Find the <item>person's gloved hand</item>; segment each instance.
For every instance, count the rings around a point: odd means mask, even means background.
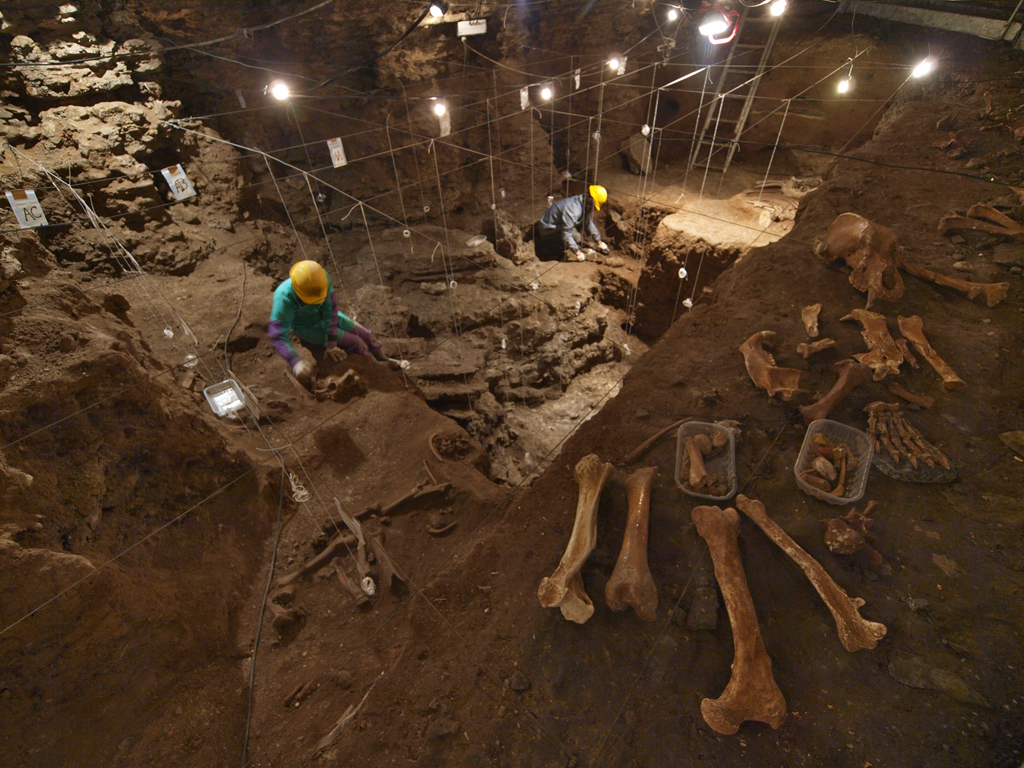
[[[292,367],[293,374],[301,382],[305,382],[310,380],[314,370],[312,366],[303,360],[299,359]]]
[[[599,241],[596,246],[597,250],[603,255],[607,255],[610,253],[610,249],[608,245],[603,241]]]
[[[326,360],[335,363],[339,363],[344,361],[348,358],[346,352],[337,346],[327,347],[324,355]]]

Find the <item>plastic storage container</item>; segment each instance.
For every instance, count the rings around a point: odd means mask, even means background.
[[[675,481],[682,491],[689,496],[714,501],[726,501],[737,493],[737,481],[735,463],[735,440],[733,430],[712,423],[698,422],[687,422],[680,426],[677,433],[677,449],[675,467]],[[728,441],[722,451],[704,462],[708,472],[715,474],[727,487],[726,495],[720,496],[702,494],[684,487],[684,479],[679,475],[686,451],[685,446],[686,438],[699,433],[709,434],[713,432],[725,433]]]
[[[239,385],[232,378],[207,387],[203,391],[205,396],[211,408],[217,416],[223,416],[231,414],[245,406],[245,397]]]
[[[798,486],[807,494],[831,504],[838,505],[850,504],[861,499],[864,495],[873,456],[872,442],[866,433],[836,421],[821,419],[813,422],[808,426],[802,446],[794,467],[794,472]],[[857,462],[857,466],[852,471],[848,470],[845,483],[846,492],[842,497],[814,488],[801,478],[800,473],[810,468],[816,455],[812,445],[813,435],[821,433],[833,444],[845,444],[852,452]]]

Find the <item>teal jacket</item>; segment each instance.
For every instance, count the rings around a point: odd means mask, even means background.
[[[337,301],[329,275],[326,300],[318,304],[308,304],[302,301],[293,290],[291,278],[286,280],[275,289],[268,332],[272,346],[292,366],[300,358],[289,341],[292,333],[305,341],[315,345],[331,347],[336,345],[338,336],[356,327],[356,323],[337,309]]]

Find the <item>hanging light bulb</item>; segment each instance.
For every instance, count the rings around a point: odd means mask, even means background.
[[[434,105],[433,110],[437,116],[442,116],[446,113],[447,109],[445,104],[441,101],[437,101]]]
[[[616,70],[620,67],[620,60],[616,57],[612,57],[608,62],[609,69]]]
[[[670,22],[675,22],[679,17],[679,13],[677,9],[673,7],[668,10],[667,15],[667,20]]]
[[[851,85],[851,81],[848,77],[839,81],[837,87],[838,93],[847,93],[849,90]]]
[[[448,3],[442,0],[438,0],[430,5],[429,10],[430,15],[435,18],[440,18],[444,16],[448,9]]]
[[[721,11],[714,9],[707,14],[698,29],[700,34],[709,38],[722,33],[729,29],[729,23],[726,17]]]
[[[548,85],[544,85],[540,91],[540,95],[543,100],[549,100],[552,98],[553,94],[552,88]]]
[[[916,65],[912,71],[911,76],[913,78],[918,79],[931,73],[935,67],[935,61],[931,57],[927,57]]]
[[[278,80],[272,83],[269,87],[269,92],[276,100],[283,101],[288,99],[290,95],[290,89],[288,85],[282,81]]]
[[[770,14],[774,17],[778,17],[782,15],[786,9],[787,5],[787,0],[774,0],[769,7]]]

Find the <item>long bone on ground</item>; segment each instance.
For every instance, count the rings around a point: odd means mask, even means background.
[[[872,380],[873,372],[869,366],[851,359],[838,362],[832,369],[837,375],[837,380],[828,393],[815,403],[807,406],[801,406],[800,411],[807,424],[819,419],[827,418],[829,412],[855,388]]]
[[[538,597],[542,606],[548,608],[558,607],[566,619],[583,624],[593,615],[594,607],[583,586],[580,570],[596,545],[597,531],[597,514],[601,492],[613,470],[612,465],[601,461],[594,453],[581,458],[575,468],[575,475],[579,488],[579,493],[574,526],[566,549],[556,569],[551,576],[542,579],[538,589]]]
[[[766,330],[753,334],[740,347],[749,376],[755,385],[767,391],[769,397],[779,394],[784,401],[789,401],[798,390],[800,373],[797,369],[777,367],[772,355],[764,349],[764,344],[772,344],[776,336],[775,332]]]
[[[738,548],[739,516],[734,508],[722,509],[716,506],[698,506],[692,510],[692,519],[700,535],[707,541],[715,573],[731,623],[734,642],[734,658],[730,680],[719,699],[704,698],[701,703],[702,716],[711,728],[722,734],[735,734],[744,721],[752,720],[766,723],[776,729],[787,719],[786,701],[773,676],[771,660],[764,645]]]
[[[930,344],[923,332],[923,319],[919,316],[913,315],[909,317],[898,316],[897,321],[901,332],[941,377],[945,388],[953,391],[965,389],[967,385],[939,355]]]
[[[626,483],[628,513],[622,546],[614,569],[606,585],[605,594],[608,606],[614,611],[621,611],[631,606],[642,621],[655,621],[658,602],[657,589],[648,565],[648,540],[650,497],[652,485],[658,471],[657,467],[642,468],[631,474]]]
[[[741,494],[736,498],[736,506],[745,514],[800,567],[832,613],[843,647],[849,652],[874,648],[887,631],[885,625],[863,619],[859,613],[859,608],[865,604],[862,598],[851,598],[828,574],[820,564],[785,533],[780,526],[768,517],[764,505],[759,501],[750,499]]]

